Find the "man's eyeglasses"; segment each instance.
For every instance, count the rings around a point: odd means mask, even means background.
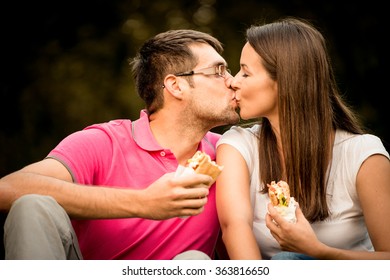
[[[231,73],[229,69],[228,69],[226,65],[221,64],[219,65],[218,65],[206,68],[200,69],[195,72],[195,70],[173,74],[176,76],[190,76],[198,74],[209,75],[216,75],[222,77],[226,77],[227,73]]]

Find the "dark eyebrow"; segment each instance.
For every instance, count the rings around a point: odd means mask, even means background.
[[[249,69],[247,64],[241,63],[240,66],[241,69],[247,71],[247,72],[251,72],[250,69]]]
[[[223,65],[228,66],[228,64],[226,62],[222,61],[218,61],[216,62],[211,66],[216,66]]]

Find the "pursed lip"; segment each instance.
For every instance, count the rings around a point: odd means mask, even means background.
[[[236,99],[234,95],[231,100],[234,104],[234,108],[236,109],[239,105],[239,103],[237,99]]]
[[[234,104],[234,107],[237,108],[238,106],[238,100],[236,98],[236,94],[234,90],[232,96],[231,100]]]
[[[239,107],[240,101],[237,97],[236,91],[233,97],[233,98],[235,101],[238,107]]]

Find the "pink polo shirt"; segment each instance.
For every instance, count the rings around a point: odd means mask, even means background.
[[[57,159],[63,163],[72,174],[74,182],[85,185],[116,186],[135,189],[143,189],[167,172],[174,172],[178,166],[178,162],[170,150],[162,148],[155,140],[150,130],[148,117],[145,111],[141,111],[140,118],[133,122],[129,120],[115,120],[105,123],[93,125],[72,134],[65,138],[55,149],[50,152],[49,156]],[[219,224],[216,211],[215,198],[215,184],[210,189],[207,204],[204,211],[199,215],[187,218],[172,218],[167,220],[159,221],[137,218],[94,220],[72,220],[78,238],[81,250],[85,259],[134,259],[138,260],[149,259],[172,259],[175,255],[188,250],[197,249],[214,258],[214,249],[219,231]],[[215,144],[219,138],[219,134],[209,132],[201,142],[199,148],[215,159]]]

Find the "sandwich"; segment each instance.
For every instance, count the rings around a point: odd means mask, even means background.
[[[278,212],[281,215],[288,221],[292,223],[296,223],[295,209],[296,211],[296,203],[293,197],[290,196],[290,188],[287,182],[281,180],[278,182],[272,181],[271,184],[267,184],[269,197],[273,206]]]
[[[209,155],[203,152],[199,151],[198,151],[187,161],[188,163],[188,167],[192,168],[195,172],[195,173],[208,175],[212,177],[214,182],[223,170],[223,166],[218,165],[215,161],[212,161]]]
[[[179,165],[176,171],[175,176],[177,177],[195,173],[209,175],[213,179],[209,186],[213,184],[221,172],[222,172],[223,166],[218,165],[215,161],[212,161],[209,155],[201,151],[197,151],[191,158],[187,160],[187,166]],[[180,218],[187,218],[187,216],[184,216]]]
[[[289,186],[286,182],[281,180],[277,183],[274,182],[276,181],[272,181],[271,184],[267,184],[268,188],[268,192],[271,202],[274,206],[289,206],[290,198],[290,191]]]
[[[209,155],[201,151],[197,151],[191,158],[187,160],[187,166],[179,165],[176,171],[175,176],[182,176],[187,174],[191,174],[195,173],[209,175],[213,179],[211,184],[215,182],[217,178],[222,171],[224,167],[219,165],[214,161],[212,161]]]

